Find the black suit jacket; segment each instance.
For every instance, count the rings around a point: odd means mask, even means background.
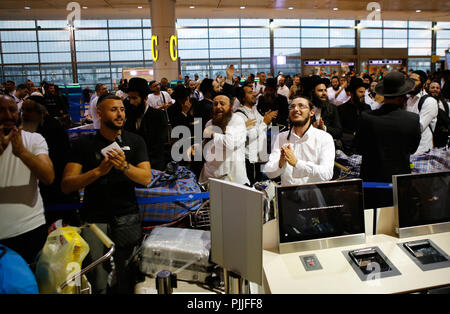
[[[258,98],[257,110],[263,117],[268,110],[274,111],[278,110],[278,114],[276,119],[272,121],[273,126],[279,124],[279,125],[288,126],[288,121],[289,111],[287,98],[285,96],[277,94],[276,101],[272,104],[266,104],[263,95]]]
[[[321,113],[321,117],[326,127],[327,131],[331,136],[332,134],[333,139],[340,139],[342,135],[342,128],[337,107],[333,104],[332,103],[328,103],[322,108]],[[312,122],[313,124],[316,120],[314,115],[312,118]]]
[[[419,120],[419,115],[401,109],[390,105],[384,105],[379,109],[374,111],[362,113],[356,135],[355,141],[358,153],[362,155],[361,172],[361,177],[363,181],[374,182],[392,182],[392,175],[410,173],[410,155],[416,151],[420,143],[421,135]]]
[[[168,136],[169,129],[166,114],[163,110],[156,109],[150,106],[149,105],[142,119],[139,130],[136,127],[136,122],[139,114],[138,113],[135,106],[131,105],[126,98],[124,102],[126,113],[126,121],[124,127],[125,130],[140,135],[145,141],[151,167],[158,170],[164,171],[169,160],[165,153],[165,147],[168,142]]]
[[[210,100],[205,98],[200,101],[194,104],[194,117],[197,118],[201,118],[202,120],[202,132],[205,128],[205,126],[207,122],[211,119],[212,115],[212,110],[213,104],[212,100]]]
[[[340,120],[342,128],[342,134],[341,138],[344,152],[349,155],[354,154],[356,150],[354,140],[355,133],[357,128],[358,122],[361,116],[362,112],[367,111],[371,111],[371,107],[369,105],[365,104],[359,107],[356,107],[351,101],[351,100],[337,107]]]

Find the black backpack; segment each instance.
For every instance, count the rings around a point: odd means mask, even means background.
[[[433,146],[439,148],[444,147],[447,145],[450,134],[450,127],[449,108],[448,104],[444,101],[443,103],[445,111],[438,107],[438,111],[437,120],[434,132],[429,124],[429,127],[433,135]],[[418,106],[419,113],[421,109],[423,104],[427,98],[433,96],[425,95],[420,98]]]

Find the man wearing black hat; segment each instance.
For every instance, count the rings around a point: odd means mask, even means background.
[[[205,129],[206,123],[210,120],[212,115],[213,99],[215,95],[213,84],[213,80],[205,77],[201,83],[199,88],[201,93],[203,94],[203,99],[194,104],[194,116],[197,120],[197,118],[201,118],[202,127],[202,131]]]
[[[163,171],[170,157],[164,154],[166,144],[169,140],[169,128],[167,118],[163,110],[152,108],[147,102],[147,98],[150,91],[147,81],[145,79],[136,77],[130,79],[128,86],[128,96],[124,101],[127,119],[124,125],[124,129],[142,136],[146,144],[150,163],[152,168]]]
[[[377,94],[384,96],[384,102],[380,109],[362,112],[356,133],[355,142],[358,153],[362,155],[361,172],[361,178],[367,182],[392,182],[392,175],[410,173],[410,155],[415,152],[419,144],[421,135],[418,114],[405,111],[406,94],[414,88],[414,80],[406,79],[401,72],[391,72],[385,76],[383,80],[377,84],[375,90]],[[375,208],[392,206],[392,190],[382,190],[366,189],[365,194],[365,208]]]
[[[338,107],[339,116],[340,118],[343,132],[342,135],[343,149],[346,154],[350,155],[354,154],[355,150],[353,141],[359,117],[360,117],[362,112],[371,110],[370,106],[364,103],[365,91],[365,85],[362,79],[358,78],[353,78],[350,83],[348,90],[351,96],[350,100]]]
[[[289,114],[288,101],[286,97],[282,95],[277,94],[277,82],[275,78],[268,78],[266,81],[264,90],[263,95],[259,96],[257,104],[257,108],[259,113],[263,116],[269,111],[278,111],[278,115],[272,122],[273,125],[286,126],[288,125],[288,116]]]
[[[327,132],[332,136],[334,140],[340,140],[342,133],[342,129],[337,108],[336,106],[329,101],[327,90],[327,81],[318,77],[314,77],[305,79],[306,83],[306,89],[310,92],[315,114],[312,118],[312,125],[315,127]]]
[[[182,125],[188,127],[193,133],[193,124],[194,120],[192,102],[190,89],[183,86],[176,86],[172,95],[173,99],[175,99],[175,103],[167,109],[172,128],[174,128],[177,126]]]

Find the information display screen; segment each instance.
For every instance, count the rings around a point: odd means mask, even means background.
[[[364,214],[362,181],[358,179],[350,180],[282,187],[277,188],[277,197],[279,224],[280,243],[285,243],[331,237],[357,234],[365,232],[364,227]]]
[[[450,222],[450,171],[445,172],[425,173],[417,174],[393,176],[393,181],[394,193],[396,193],[396,201],[395,206],[398,210],[399,227],[401,228],[440,223],[446,222]]]

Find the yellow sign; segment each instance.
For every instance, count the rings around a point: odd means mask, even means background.
[[[172,34],[169,41],[170,45],[170,57],[172,61],[177,61],[178,56],[177,45],[178,47],[177,40],[177,36],[173,35]],[[158,44],[158,36],[154,35],[152,35],[151,44],[152,58],[155,63],[158,60],[159,56],[159,52],[157,48]]]
[[[177,56],[178,58],[177,52],[177,48],[174,47],[175,46],[177,47],[177,37],[174,35],[173,34],[170,38],[170,56],[172,61],[177,61]]]
[[[156,35],[152,35],[151,43],[152,57],[153,61],[155,62],[157,61],[159,56],[158,53],[158,49],[157,51],[156,47],[158,44],[158,37]]]
[[[440,61],[440,56],[436,55],[432,55],[432,63],[436,63],[436,62]]]

